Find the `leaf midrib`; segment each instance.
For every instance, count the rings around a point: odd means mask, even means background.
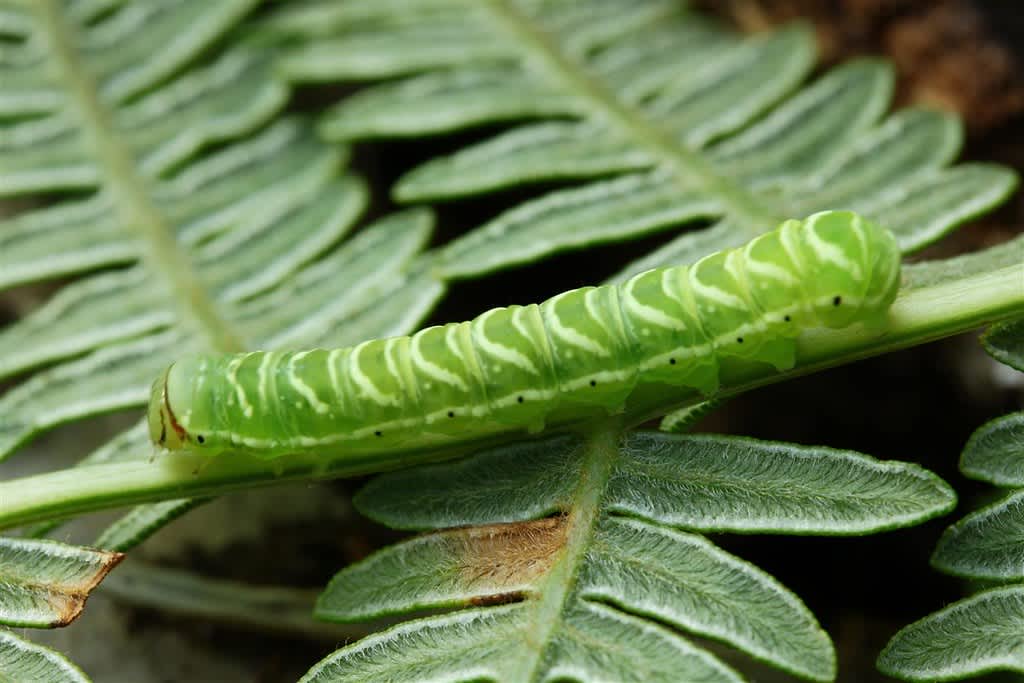
[[[142,239],[142,258],[151,271],[163,278],[178,305],[179,319],[205,336],[210,347],[224,351],[244,351],[242,342],[221,316],[188,257],[179,246],[174,231],[150,199],[148,179],[140,172],[134,155],[117,134],[110,109],[101,99],[98,85],[76,49],[75,27],[69,24],[55,0],[37,0],[32,4],[50,44],[50,56],[65,89],[78,112],[84,137],[100,166],[105,182],[99,191],[109,190],[115,202],[121,225]]]
[[[563,626],[568,605],[574,596],[578,576],[591,546],[601,510],[602,501],[618,455],[618,441],[622,432],[621,420],[611,420],[589,435],[583,449],[583,462],[580,469],[579,482],[570,502],[568,528],[562,555],[555,563],[549,575],[537,589],[541,596],[534,608],[528,648],[529,656],[522,657],[513,680],[522,681],[540,680],[540,668],[544,661],[544,652],[550,645],[554,632]]]
[[[579,98],[587,103],[626,138],[634,141],[662,166],[668,168],[683,189],[714,197],[722,202],[724,211],[740,226],[758,234],[768,225],[774,225],[782,220],[774,208],[752,193],[716,171],[709,162],[647,119],[642,113],[627,106],[581,64],[563,51],[558,44],[510,0],[486,0],[486,4],[497,24],[526,48],[531,57],[535,57],[551,79],[560,83]]]

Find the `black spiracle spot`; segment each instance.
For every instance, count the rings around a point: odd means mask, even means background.
[[[669,364],[674,365],[675,365],[677,361],[676,360],[675,358],[670,358],[669,360]]]
[[[597,383],[596,380],[591,380],[590,382],[590,386],[592,387],[596,387]]]
[[[382,437],[382,432],[380,431],[375,431],[374,433],[376,437]]]
[[[834,297],[832,302],[834,306],[838,307],[841,303],[842,299],[840,298],[842,297],[838,295]]]
[[[784,317],[784,321],[787,322],[791,322],[791,316],[787,315],[785,316]]]
[[[744,341],[743,337],[737,337],[736,342],[742,344]]]
[[[455,413],[452,411],[448,411],[447,415],[448,415],[449,418],[453,418],[455,417]]]
[[[523,403],[524,402],[524,398],[523,396],[519,396],[518,395],[517,400],[519,403]]]
[[[196,439],[199,444],[201,444],[205,443],[205,437],[201,435],[197,435]]]

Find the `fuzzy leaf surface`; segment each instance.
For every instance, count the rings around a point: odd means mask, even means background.
[[[949,511],[957,500],[951,488],[932,473],[911,463],[879,461],[852,451],[710,435],[670,435],[653,432],[634,432],[625,437],[605,494],[604,505],[616,513],[650,519],[677,527],[708,532],[732,531],[805,534],[862,534],[918,523]],[[533,519],[563,510],[579,472],[580,442],[571,436],[486,450],[468,459],[389,474],[374,479],[356,495],[355,503],[363,513],[393,528],[430,529]],[[531,491],[528,500],[520,492]]]
[[[1024,625],[1024,587],[1016,585],[986,591],[953,604],[906,627],[896,634],[879,656],[878,666],[885,673],[905,680],[918,681],[947,681],[963,679],[998,670],[1024,672],[1024,653],[1021,649],[1020,635]]]
[[[1024,413],[1013,413],[994,420],[984,425],[973,434],[961,454],[960,469],[967,476],[1004,487],[1024,487]]]
[[[883,462],[852,451],[710,435],[675,436],[654,432],[640,432],[629,435],[623,443],[623,456],[609,483],[607,506],[618,513],[654,519],[672,526],[710,532],[730,531],[836,535],[869,533],[915,524],[951,510],[957,500],[952,489],[936,475],[916,465],[902,462]]]
[[[743,679],[728,667],[667,629],[598,604],[581,605],[565,616],[566,629],[552,642],[547,659],[534,671],[524,670],[524,644],[530,640],[533,626],[531,610],[522,603],[485,609],[466,610],[401,625],[369,637],[321,661],[301,679],[302,683],[340,683],[371,680],[413,681],[490,679],[504,681],[532,680],[553,681],[571,677],[587,680],[613,680],[628,683],[677,680],[679,676],[698,683],[739,683]]]
[[[485,450],[464,460],[386,474],[370,482],[355,498],[360,511],[389,526],[436,530],[381,550],[338,574],[317,601],[316,615],[334,621],[352,621],[440,608],[461,610],[449,615],[416,620],[338,651],[311,671],[309,681],[348,680],[349,670],[397,671],[401,643],[436,642],[429,677],[490,676],[503,681],[556,681],[553,671],[573,671],[573,657],[562,642],[576,632],[576,614],[593,610],[669,631],[679,644],[673,652],[702,651],[685,634],[720,640],[784,670],[812,680],[832,680],[835,664],[830,641],[798,598],[765,573],[681,528],[798,533],[863,533],[912,524],[950,509],[955,499],[949,487],[929,472],[903,463],[882,463],[859,454],[726,437],[614,432],[602,437],[558,436]],[[472,647],[492,654],[471,668],[465,658],[449,654],[464,650],[462,629],[482,624]],[[491,619],[524,612],[530,631],[490,633]],[[610,666],[623,670],[645,666],[624,648],[606,652]],[[541,643],[541,655],[517,658],[514,668],[505,670],[504,649],[533,650],[526,643]],[[692,668],[693,655],[678,654],[680,671],[692,671],[692,680],[729,680]],[[598,621],[608,642],[617,638],[611,622]],[[418,680],[427,673],[417,672],[397,680]]]
[[[0,628],[0,676],[6,681],[32,681],[36,683],[90,683],[90,679],[72,663],[58,653],[18,637],[9,631]]]
[[[48,628],[67,625],[79,615],[90,593],[122,558],[122,554],[68,545],[52,541],[5,538],[0,538],[0,622],[7,625]]]
[[[1018,580],[1024,578],[1024,491],[1017,491],[998,502],[971,513],[947,529],[940,539],[932,558],[933,565],[945,572],[967,577],[1003,580]]]
[[[1021,413],[1014,413],[989,422],[974,433],[962,453],[960,468],[968,476],[1000,486],[1015,487],[1000,500],[971,513],[945,530],[932,556],[932,564],[942,572],[979,580],[1018,583],[982,592],[935,612],[904,628],[892,638],[878,659],[878,667],[888,674],[912,681],[945,681],[971,677],[995,670],[1024,671],[1024,661],[1021,657],[1020,625],[1021,605],[1024,589],[1019,583],[1024,578],[1024,490],[1019,489],[1024,483],[1020,469],[1024,431]]]
[[[1024,318],[1013,321],[1009,321],[992,326],[982,337],[982,343],[988,353],[997,360],[1017,370],[1024,372]],[[1020,256],[1024,259],[1024,247]]]

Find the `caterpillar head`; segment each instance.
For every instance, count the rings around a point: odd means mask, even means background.
[[[851,212],[845,211],[828,211],[810,216],[803,223],[802,249],[806,265],[806,296],[814,315],[822,325],[834,328],[845,327],[859,320],[870,320],[882,316],[895,298],[899,286],[900,252],[891,232]]]
[[[171,406],[168,394],[168,379],[173,368],[173,363],[152,385],[148,411],[148,423],[150,436],[153,443],[158,446],[170,450],[179,450],[185,447],[188,441],[188,434],[178,421],[177,417]]]
[[[170,365],[152,387],[148,415],[148,422],[151,439],[157,446],[172,450],[199,450],[206,454],[215,454],[227,446],[223,435],[215,433],[211,424],[211,407],[218,396],[209,382],[211,364],[215,365],[219,356],[197,355],[181,357]]]

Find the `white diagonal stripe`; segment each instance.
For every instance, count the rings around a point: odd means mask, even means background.
[[[226,373],[226,382],[233,388],[240,407],[244,415],[250,419],[253,415],[253,407],[249,401],[244,389],[238,379],[237,374],[241,365],[251,354],[237,355],[229,362]]]
[[[338,359],[346,353],[347,349],[334,349],[329,352],[326,360],[329,379],[333,390],[339,402],[343,405],[346,398],[343,391],[339,373],[339,366]]]
[[[269,398],[270,368],[273,364],[276,356],[273,352],[265,352],[261,360],[258,370],[258,394],[261,405],[265,406],[269,405]]]
[[[641,320],[663,328],[676,330],[684,328],[683,320],[672,317],[663,310],[641,303],[633,293],[638,276],[627,281],[623,287],[622,299],[630,314]],[[665,274],[661,275],[662,291],[665,296],[669,296],[665,289],[665,276],[668,272],[666,268]]]
[[[558,300],[575,290],[561,294],[545,302],[548,315],[548,328],[552,334],[556,335],[569,344],[598,356],[607,357],[611,355],[608,349],[596,341],[584,335],[575,329],[565,326],[561,321],[556,311],[556,305]]]
[[[372,340],[363,342],[353,348],[348,360],[350,376],[354,382],[366,397],[379,405],[399,405],[399,396],[382,392],[362,369],[358,358],[367,346],[376,342]]]
[[[411,344],[411,356],[414,363],[418,368],[428,376],[451,386],[456,387],[462,391],[468,391],[468,387],[460,376],[428,360],[424,355],[420,347],[423,334],[428,330],[423,330],[412,337]]]
[[[491,340],[484,331],[485,320],[500,309],[492,309],[475,320],[472,328],[473,340],[476,345],[487,354],[527,372],[535,375],[539,374],[538,369],[531,359],[517,349],[500,344]],[[511,318],[515,328],[514,312]]]
[[[322,401],[320,399],[310,385],[301,379],[296,368],[296,363],[313,352],[306,351],[293,354],[290,360],[288,370],[289,383],[306,401],[318,414],[325,414],[329,412],[330,406]]]

